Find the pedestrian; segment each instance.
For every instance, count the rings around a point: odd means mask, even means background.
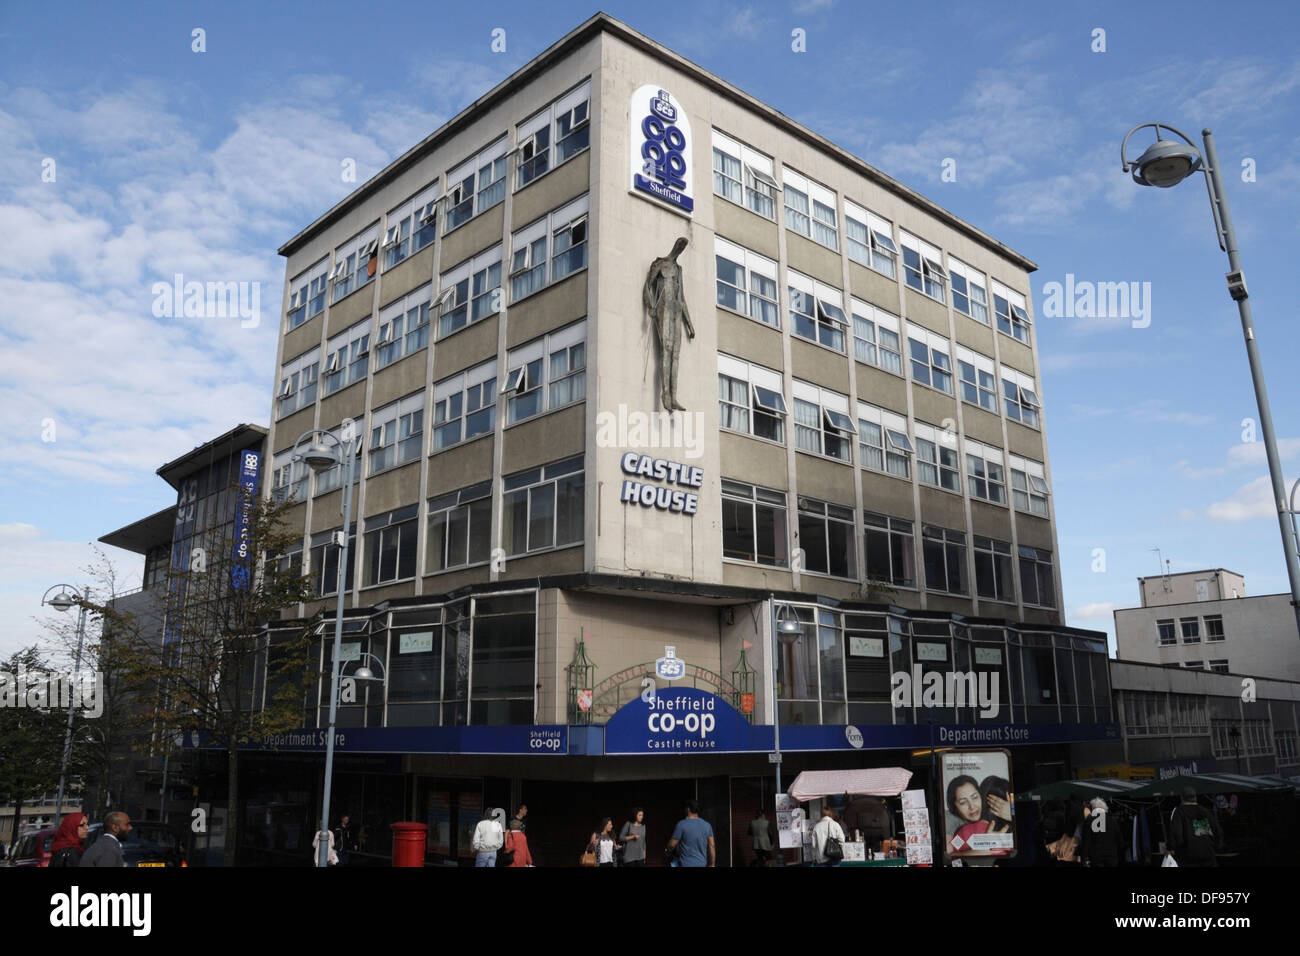
[[[598,830],[592,833],[586,852],[595,854],[597,867],[612,867],[616,866],[615,854],[619,846],[614,834],[612,818],[604,817],[601,821]]]
[[[534,866],[521,818],[516,817],[509,820],[509,828],[505,838],[503,852],[511,854],[510,861],[505,866],[510,867],[530,867]]]
[[[1189,786],[1183,789],[1182,802],[1173,812],[1170,819],[1169,844],[1178,865],[1182,867],[1216,867],[1215,849],[1222,844],[1222,833],[1213,813],[1198,804],[1195,790]]]
[[[359,844],[350,820],[350,815],[344,812],[340,819],[340,824],[332,834],[334,838],[333,843],[338,855],[338,865],[343,866],[348,864],[350,853],[359,849]]]
[[[106,815],[101,836],[85,852],[78,865],[82,867],[125,867],[121,841],[126,839],[132,828],[128,815],[120,811],[114,811]]]
[[[525,820],[528,810],[527,806],[521,803],[516,810],[511,822],[512,823],[518,822],[518,829],[522,832],[526,832],[526,825]]]
[[[496,853],[504,844],[504,834],[501,824],[495,819],[494,808],[485,808],[483,817],[477,825],[472,836],[472,848],[476,855],[475,867],[495,867]]]
[[[51,845],[52,853],[48,867],[72,867],[79,866],[83,853],[85,840],[88,830],[87,816],[80,813],[71,813],[64,817]]]
[[[1109,867],[1120,866],[1125,854],[1122,826],[1119,820],[1111,814],[1109,807],[1101,797],[1095,797],[1090,801],[1087,820],[1084,827],[1082,849],[1085,862],[1092,867]]]
[[[770,823],[763,810],[759,808],[749,826],[749,834],[752,840],[752,846],[755,856],[752,866],[767,866],[772,852]]]
[[[675,865],[683,867],[714,867],[716,863],[716,848],[713,827],[699,816],[699,803],[692,799],[685,806],[685,817],[677,823],[667,848],[671,854],[675,851]]]
[[[830,806],[824,805],[821,810],[821,816],[812,833],[813,859],[814,866],[831,867],[839,866],[843,858],[844,831],[835,818],[835,812]]]
[[[323,833],[318,831],[315,835],[312,842],[313,857],[314,865],[319,865],[319,849],[322,835],[328,836],[327,866],[335,866],[339,864],[339,859],[336,847],[336,839],[334,830],[330,830]]]
[[[646,854],[644,811],[642,807],[635,807],[632,812],[632,818],[625,823],[620,831],[619,838],[623,845],[623,851],[622,866],[645,866]]]

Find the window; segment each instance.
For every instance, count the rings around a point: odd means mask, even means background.
[[[801,496],[798,500],[798,541],[804,555],[804,570],[844,578],[856,578],[855,535],[852,509],[811,498]]]
[[[784,166],[782,190],[785,200],[785,219],[787,228],[826,246],[838,252],[837,202],[833,192],[809,180]]]
[[[1165,694],[1134,692],[1124,692],[1122,699],[1124,713],[1126,734],[1136,736],[1165,735],[1169,733],[1169,716],[1166,706]]]
[[[1180,618],[1180,623],[1183,642],[1185,644],[1200,643],[1199,618],[1192,618]]]
[[[338,589],[340,546],[335,539],[342,534],[342,526],[335,529],[311,535],[310,572],[317,596],[335,595]],[[355,574],[357,550],[357,527],[354,521],[348,535],[348,558],[345,575],[345,588],[350,591],[355,582]]]
[[[783,382],[780,373],[720,353],[718,357],[719,405],[719,427],[784,444],[784,423],[788,412],[783,393]]]
[[[283,366],[278,394],[278,417],[281,418],[314,403],[317,396],[320,348],[316,347]]]
[[[289,449],[274,456],[272,463],[272,500],[278,503],[293,499],[299,501],[305,500],[310,471],[305,462],[295,456],[293,450]]]
[[[381,369],[394,362],[427,347],[429,335],[431,284],[427,283],[411,293],[381,309],[376,354],[376,370]]]
[[[317,474],[314,494],[321,495],[339,488],[342,483],[342,475],[343,463],[338,463],[328,470]],[[362,469],[359,461],[354,460],[352,471],[352,480],[354,484],[360,481]],[[343,427],[341,425],[329,431],[337,440],[342,438]],[[341,446],[331,442],[329,447],[341,450]],[[358,446],[353,452],[358,456],[361,450]],[[355,423],[350,429],[355,429]],[[359,414],[357,418],[363,417]]]
[[[842,353],[846,351],[845,334],[847,323],[842,304],[842,295],[840,291],[790,270],[788,270],[791,329],[795,335],[826,346]]]
[[[1035,429],[1039,427],[1039,410],[1041,406],[1034,387],[1034,381],[1032,377],[1003,366],[1002,371],[1003,393],[1007,418]]]
[[[907,433],[906,421],[903,417],[880,408],[859,401],[857,407],[860,466],[869,470],[880,471],[905,479],[910,478],[910,458],[914,452]]]
[[[437,451],[483,434],[491,434],[495,425],[496,395],[496,363],[494,359],[444,380],[435,386],[433,450]]]
[[[496,290],[501,289],[502,247],[499,243],[441,275],[439,280],[440,296],[438,335],[441,339],[495,312],[500,303]]]
[[[1223,627],[1222,615],[1204,616],[1205,634],[1206,642],[1217,642],[1225,640],[1225,635]]]
[[[942,255],[938,249],[905,232],[900,232],[900,241],[903,248],[904,278],[907,285],[939,301],[944,302],[944,285],[948,278],[947,274],[940,264]]]
[[[1012,582],[1011,544],[976,535],[973,538],[976,584],[977,595],[982,598],[1011,603],[1015,601]]]
[[[582,320],[511,351],[507,357],[507,375],[501,392],[508,396],[506,421],[508,425],[585,398],[585,351],[586,321]]]
[[[429,500],[426,573],[435,573],[452,568],[482,563],[488,560],[490,555],[491,497],[491,482],[489,481]]]
[[[1203,670],[1205,669],[1203,661],[1197,660],[1192,660],[1180,662],[1183,669],[1192,669]]]
[[[985,325],[989,324],[986,286],[983,274],[950,256],[949,261],[949,269],[952,288],[953,305],[955,310],[971,317]]]
[[[371,319],[366,318],[338,335],[328,340],[326,364],[323,371],[325,385],[324,394],[328,396],[366,377],[368,369]]]
[[[902,376],[902,361],[898,318],[853,297],[850,302],[853,316],[855,357],[859,360]]]
[[[867,511],[864,515],[865,537],[866,575],[868,579],[910,588],[915,586],[913,521],[882,515]]]
[[[966,551],[965,536],[964,532],[923,524],[922,531],[923,557],[927,590],[965,595],[967,591],[966,582]]]
[[[1175,629],[1175,622],[1171,619],[1166,620],[1159,620],[1156,622],[1157,626],[1159,646],[1169,646],[1178,644]]]
[[[476,156],[475,155],[447,174],[447,194],[444,198],[444,234],[451,232],[470,219],[501,202],[505,195],[505,182],[507,138],[503,137]]]
[[[432,243],[435,237],[440,184],[436,181],[406,202],[390,211],[386,218],[386,229],[382,250],[384,254],[384,270],[388,269]]]
[[[892,225],[887,221],[845,200],[845,232],[848,257],[891,278],[896,278],[897,247],[892,239]]]
[[[950,346],[946,338],[909,323],[907,329],[912,380],[950,395],[953,395],[952,367],[949,355]]]
[[[1026,309],[1026,301],[1024,296],[994,281],[992,287],[998,331],[1011,336],[1021,342],[1028,344],[1029,336],[1029,320]]]
[[[424,393],[422,391],[373,412],[368,448],[370,461],[369,475],[421,458],[423,437],[423,415]]]
[[[787,500],[784,492],[722,479],[722,518],[724,558],[753,562],[778,567],[787,567]]]
[[[417,505],[412,505],[388,513],[365,519],[364,545],[366,557],[365,587],[414,577],[416,573],[417,521]]]
[[[771,220],[775,220],[774,199],[779,188],[774,178],[774,166],[770,158],[713,130],[712,135],[714,179],[714,193]]]
[[[851,458],[851,447],[856,431],[848,414],[848,401],[844,396],[795,379],[793,386],[796,449],[848,462]]]
[[[1049,489],[1044,477],[1044,469],[1042,463],[1009,455],[1009,465],[1011,473],[1012,501],[1015,508],[1045,517],[1048,516],[1047,498]]]
[[[963,401],[997,414],[997,384],[993,360],[961,346],[956,346],[956,353],[959,375],[961,383],[961,396]]]
[[[1278,766],[1294,765],[1300,761],[1300,734],[1293,730],[1275,731],[1274,740]]]
[[[504,478],[502,545],[510,556],[580,543],[583,539],[584,480],[582,455]]]
[[[587,263],[587,227],[588,197],[585,195],[511,235],[511,301],[516,301],[536,291],[585,267]],[[551,246],[550,271],[548,280],[548,242],[554,242]]]
[[[1187,695],[1173,694],[1170,698],[1171,722],[1171,733],[1191,735],[1209,735],[1209,726],[1202,698]]]
[[[969,496],[998,504],[1006,504],[1006,481],[1001,450],[967,439],[966,452],[968,486]]]
[[[777,297],[777,266],[774,262],[715,236],[715,259],[717,286],[717,304],[777,328],[780,327]]]
[[[1056,604],[1051,559],[1051,552],[1021,545],[1019,550],[1020,579],[1024,604],[1055,608]]]
[[[287,316],[289,330],[296,328],[324,310],[325,303],[325,292],[329,270],[329,259],[325,258],[290,282],[290,301]]]
[[[522,188],[552,168],[551,143],[555,144],[554,166],[557,166],[588,147],[590,139],[590,82],[588,81],[516,127],[516,189]]]
[[[1211,659],[1208,663],[1208,670],[1221,673],[1229,673],[1229,663],[1227,659]]]
[[[336,302],[366,285],[376,276],[378,268],[378,223],[338,247],[335,252],[335,265],[330,277],[333,284],[332,302]]]
[[[916,422],[914,428],[916,446],[918,477],[921,482],[943,488],[956,493],[960,493],[956,436],[950,432],[940,431],[925,423]]]

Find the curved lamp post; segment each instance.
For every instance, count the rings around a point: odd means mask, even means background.
[[[1197,172],[1204,172],[1219,245],[1227,253],[1230,271],[1226,275],[1229,294],[1237,302],[1253,381],[1279,525],[1283,541],[1293,609],[1300,637],[1300,550],[1294,518],[1289,522],[1283,476],[1245,281],[1212,133],[1207,127],[1202,132],[1205,151],[1204,159],[1190,138],[1173,127],[1158,123],[1145,123],[1134,127],[1124,138],[1121,148],[1122,167],[1138,184],[1165,188],[1172,187]],[[1131,135],[1147,126],[1155,129],[1157,140],[1134,161],[1127,158],[1127,146]],[[1162,129],[1182,140],[1165,139],[1161,134]]]
[[[343,530],[339,536],[340,554],[338,566],[337,600],[334,633],[328,731],[322,807],[319,829],[320,837],[317,865],[321,867],[328,867],[329,838],[328,825],[330,810],[335,733],[339,689],[343,615],[346,590],[345,581],[349,549],[349,533],[351,522],[353,471],[362,440],[356,433],[354,424],[349,421],[342,430],[340,438],[325,430],[313,430],[303,433],[294,446],[292,460],[304,462],[319,475],[337,466],[341,468]]]
[[[778,603],[772,595],[774,630],[775,637],[783,645],[790,646],[800,639],[804,632],[804,625],[798,618],[794,607],[785,603]],[[779,690],[777,683],[776,658],[776,641],[771,641],[773,689],[774,751],[771,759],[775,768],[775,794],[782,794],[782,783],[780,737]],[[780,847],[778,831],[777,861],[784,861],[784,852]]]
[[[74,664],[74,681],[79,680],[79,671],[84,639],[86,614],[86,603],[89,599],[89,590],[83,595],[74,587],[64,584],[59,584],[48,589],[42,597],[41,604],[50,606],[61,612],[66,612],[76,605],[80,605],[78,624],[76,657]],[[70,754],[74,703],[75,695],[69,693],[69,702],[56,804],[55,821],[61,820],[65,788],[67,766]],[[51,592],[57,589],[58,593],[51,597]]]

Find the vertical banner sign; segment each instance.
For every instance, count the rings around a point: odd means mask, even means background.
[[[692,194],[691,134],[689,121],[685,114],[673,101],[669,93],[655,85],[647,85],[639,88],[632,96],[630,107],[630,169],[632,190],[653,198],[688,216],[692,213],[694,205]]]
[[[251,504],[257,493],[260,457],[256,451],[246,450],[242,453],[239,477],[240,498],[237,504],[235,527],[235,539],[232,557],[231,584],[235,590],[244,590],[248,587],[250,575],[248,556],[249,546],[249,515]]]

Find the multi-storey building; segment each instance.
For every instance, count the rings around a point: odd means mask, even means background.
[[[482,805],[532,804],[540,839],[566,849],[601,810],[639,802],[665,827],[685,796],[698,795],[720,831],[771,797],[772,721],[780,716],[787,782],[800,768],[905,765],[938,725],[1018,722],[1037,728],[1017,741],[1016,770],[1026,778],[1063,774],[1071,741],[1113,736],[1104,636],[1061,626],[1060,568],[1027,258],[754,98],[608,16],[597,15],[541,54],[287,241],[268,493],[301,502],[289,517],[302,532],[300,563],[316,580],[320,601],[299,607],[298,618],[331,613],[337,590],[341,470],[312,475],[293,454],[312,429],[362,435],[346,586],[345,674],[363,660],[384,679],[339,708],[345,733],[334,807],[363,820],[378,854],[397,816],[430,821],[433,857],[461,858]],[[990,673],[1002,696],[994,709],[893,707],[890,675],[919,665]],[[745,727],[694,747],[646,731],[647,686],[668,695],[691,681],[704,705],[735,707]],[[318,793],[319,737],[303,736],[315,756],[252,765],[268,806],[285,790]],[[659,332],[661,320],[681,337],[673,416],[667,415]],[[678,281],[667,258],[680,238],[680,288],[689,324],[657,310],[658,296]],[[298,854],[304,844],[267,823],[266,847]],[[304,714],[310,728],[327,723],[327,682]],[[353,752],[386,755],[385,774],[345,763]],[[776,619],[805,625],[793,644],[775,646]],[[330,630],[323,623],[315,663],[328,670]],[[311,832],[314,810],[292,828]]]
[[[1120,659],[1171,666],[1300,681],[1300,645],[1296,639],[1296,626],[1289,593],[1247,596],[1244,577],[1222,568],[1139,578],[1141,606],[1114,610],[1117,649]]]

